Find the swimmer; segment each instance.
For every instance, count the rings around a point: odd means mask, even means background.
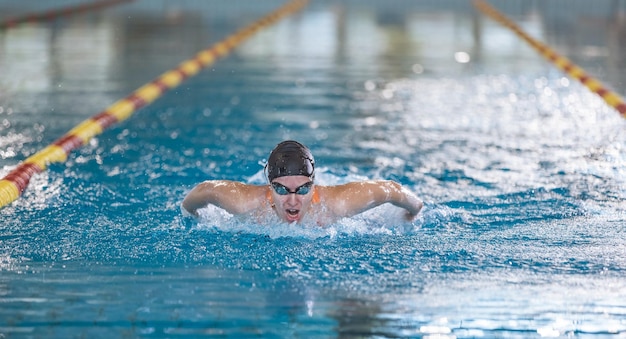
[[[305,220],[312,220],[315,224],[324,225],[331,223],[341,218],[350,217],[385,203],[390,203],[405,210],[406,220],[412,221],[420,211],[423,205],[422,201],[415,195],[397,182],[386,180],[375,180],[355,182],[332,186],[314,185],[315,171],[315,162],[309,148],[295,141],[289,140],[279,143],[271,153],[264,169],[269,185],[253,185],[227,180],[211,180],[200,183],[189,192],[182,202],[183,209],[193,215],[198,217],[198,210],[212,204],[234,215],[249,215],[258,218],[272,214],[289,223],[299,223]]]

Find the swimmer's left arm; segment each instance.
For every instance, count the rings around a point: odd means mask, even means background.
[[[406,188],[394,181],[386,180],[379,180],[375,181],[355,182],[337,186],[335,209],[337,214],[345,217],[357,214],[385,203],[390,203],[406,210],[406,218],[411,221],[419,213],[423,206],[423,202],[414,194]]]

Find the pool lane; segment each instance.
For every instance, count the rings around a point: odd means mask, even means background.
[[[212,64],[220,58],[226,56],[246,39],[284,17],[289,15],[301,9],[307,4],[307,0],[294,0],[231,35],[207,49],[203,50],[190,59],[183,62],[176,68],[166,72],[155,80],[141,87],[125,98],[118,101],[102,112],[83,122],[75,127],[55,142],[28,158],[3,178],[0,182],[0,208],[16,200],[26,188],[32,176],[45,170],[50,163],[61,163],[66,161],[69,153],[73,150],[85,144],[93,137],[101,133],[110,126],[127,119],[137,110],[149,104],[158,98],[166,91],[177,86],[186,79],[196,74],[204,68]]]
[[[484,14],[495,20],[511,30],[521,39],[531,45],[534,49],[558,68],[579,81],[591,91],[597,94],[604,99],[606,103],[614,108],[626,119],[626,104],[621,96],[608,88],[598,80],[567,58],[554,51],[551,47],[533,38],[507,17],[485,1],[481,0],[474,0],[474,5]]]
[[[54,8],[46,11],[29,13],[24,15],[13,17],[0,21],[0,30],[12,28],[25,23],[33,23],[35,22],[52,20],[57,18],[96,10],[100,10],[115,5],[127,3],[135,0],[100,0],[102,1],[88,2],[84,2],[77,5],[70,6],[59,8]]]

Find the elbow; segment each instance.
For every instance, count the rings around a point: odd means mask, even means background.
[[[411,214],[416,215],[421,211],[423,207],[423,203],[421,199],[420,199],[412,192],[407,188],[403,186],[396,182],[393,182],[401,196],[401,200],[404,201],[405,207]]]
[[[415,214],[417,214],[422,210],[423,206],[423,202],[419,199],[417,199],[416,210]]]
[[[181,210],[184,216],[185,215],[190,215],[195,217],[199,217],[198,216],[197,208],[191,205],[187,198],[185,198],[181,204]]]
[[[186,195],[181,204],[181,208],[188,213],[194,216],[198,217],[198,209],[203,208],[207,203],[205,195],[207,191],[207,182],[203,182],[195,187]]]

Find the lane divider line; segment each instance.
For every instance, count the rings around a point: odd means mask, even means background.
[[[35,154],[27,158],[0,181],[0,208],[18,199],[27,186],[33,175],[45,171],[49,164],[65,162],[71,151],[85,144],[93,137],[101,133],[109,127],[127,119],[137,110],[149,104],[161,96],[164,92],[177,86],[182,82],[231,52],[237,46],[252,35],[276,22],[280,19],[302,9],[307,4],[308,0],[293,0],[210,47],[197,53],[193,58],[182,62],[178,67],[164,73],[154,80],[142,86],[126,97],[117,101],[103,111],[80,123],[60,138]]]
[[[626,103],[620,95],[610,90],[598,80],[591,76],[580,67],[575,64],[567,58],[559,54],[547,45],[533,38],[525,32],[516,24],[503,14],[483,0],[474,0],[473,5],[483,13],[511,30],[519,37],[526,42],[545,58],[552,63],[559,69],[580,82],[591,91],[599,95],[607,104],[615,109],[626,119]]]
[[[101,1],[96,1],[88,3],[84,3],[79,5],[66,7],[65,8],[55,9],[39,13],[33,13],[13,18],[7,19],[0,23],[0,29],[5,29],[12,28],[23,23],[45,21],[51,20],[56,18],[94,10],[98,10],[118,4],[134,1],[135,0],[103,0]]]

